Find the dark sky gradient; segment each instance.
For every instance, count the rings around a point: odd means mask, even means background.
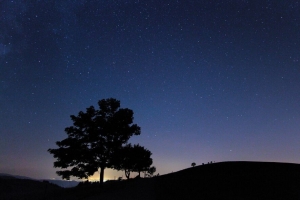
[[[300,162],[300,2],[293,0],[276,1],[246,0],[229,1],[183,0],[171,1],[151,0],[105,0],[101,1],[91,0],[14,1],[2,0],[0,7],[0,172],[23,175],[35,178],[58,178],[53,167],[54,158],[47,152],[47,148],[56,148],[55,142],[65,138],[64,128],[73,124],[69,116],[97,103],[100,99],[113,97],[121,101],[121,106],[134,110],[135,121],[142,129],[142,135],[131,138],[129,142],[138,143],[153,152],[154,165],[159,173],[163,174],[189,167],[192,162],[199,164],[210,161],[246,160],[259,161]],[[112,179],[123,174],[107,170],[104,179]]]

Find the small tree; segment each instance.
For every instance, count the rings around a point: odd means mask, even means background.
[[[98,101],[99,109],[98,111],[92,106],[86,109],[86,112],[80,111],[77,116],[71,115],[73,126],[68,127],[64,130],[68,135],[66,139],[56,142],[58,149],[49,149],[48,151],[58,160],[54,162],[54,167],[65,169],[56,173],[65,179],[69,179],[71,175],[80,178],[87,178],[95,173],[100,167],[100,183],[103,184],[104,174],[104,169],[112,166],[111,160],[113,159],[114,152],[121,148],[124,143],[125,145],[131,136],[140,134],[140,127],[133,123],[133,111],[126,108],[124,109],[120,108],[120,101],[112,98]]]
[[[190,165],[193,167],[197,166],[196,165],[196,163],[194,162]]]
[[[114,155],[113,167],[114,169],[119,170],[124,170],[125,172],[125,176],[129,179],[131,171],[132,172],[138,172],[140,177],[140,172],[149,170],[152,163],[153,162],[151,157],[152,153],[148,150],[138,144],[133,146],[130,143],[117,151],[115,157]]]
[[[138,172],[139,176],[142,171],[149,171],[151,164],[152,166],[153,161],[151,157],[152,153],[148,150],[138,144],[133,146],[133,154],[132,156],[135,161],[135,165],[133,169],[134,172]]]
[[[150,167],[146,172],[145,170],[145,176],[152,177],[156,171],[156,167],[154,166]]]
[[[132,148],[131,144],[129,144],[117,150],[114,155],[112,160],[112,167],[117,170],[124,170],[125,172],[125,176],[128,180],[130,177],[130,172],[133,170],[132,167],[134,165],[133,160],[127,155],[131,155],[132,153]]]

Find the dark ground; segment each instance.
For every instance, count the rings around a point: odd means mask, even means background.
[[[8,199],[46,199],[47,195],[51,192],[52,193],[57,191],[58,192],[62,190],[60,189],[63,189],[58,186],[45,181],[43,182],[34,180],[24,179],[20,179],[8,176],[0,176],[0,198],[1,200]]]
[[[81,185],[80,187],[66,189],[60,188],[48,183],[21,182],[25,180],[4,179],[0,177],[0,199],[90,199],[88,200],[98,199],[113,200],[118,199],[122,200],[127,199],[133,200],[137,199],[146,200],[178,199],[182,200],[197,199],[241,199],[246,200],[251,199],[255,200],[264,199],[271,200],[284,199],[300,199],[300,164],[254,162],[224,162],[220,163],[208,164],[202,166],[198,166],[173,173],[148,179],[134,179],[127,181],[107,181],[101,189],[98,184]]]
[[[241,199],[245,200],[250,199],[300,199],[300,165],[296,164],[271,163],[255,162],[225,162],[223,163],[210,164],[188,169],[172,174],[160,177],[157,181],[157,199]]]

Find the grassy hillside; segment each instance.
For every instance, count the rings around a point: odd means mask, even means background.
[[[300,199],[300,165],[294,164],[255,162],[224,162],[222,163],[210,164],[196,167],[180,171],[179,172],[159,177],[156,185],[157,199],[240,199]]]
[[[45,185],[35,185],[26,183],[26,190],[23,182],[18,185],[6,184],[8,191],[20,191],[18,193],[28,190],[36,191],[36,199],[90,199],[88,200],[99,199],[111,200],[118,199],[128,199],[133,200],[138,199],[147,200],[178,199],[182,200],[197,199],[241,199],[245,200],[250,199],[286,199],[300,199],[300,165],[296,164],[256,162],[222,162],[189,168],[181,171],[161,176],[148,179],[137,179],[126,181],[107,181],[101,189],[98,184],[81,185],[80,187],[70,188],[66,189],[47,186],[49,188],[45,193]],[[1,188],[4,186],[0,181]],[[1,189],[1,193],[6,190]]]

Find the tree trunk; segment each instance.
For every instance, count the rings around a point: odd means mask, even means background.
[[[105,167],[101,167],[100,170],[100,185],[103,185],[104,179],[104,171]]]
[[[126,170],[125,168],[125,175],[128,180],[130,177],[130,170]]]

